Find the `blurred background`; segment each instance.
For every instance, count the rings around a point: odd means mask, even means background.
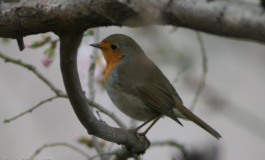
[[[192,156],[203,159],[228,160],[241,159],[239,160],[260,159],[265,158],[265,120],[264,116],[265,110],[265,49],[264,45],[252,42],[235,40],[201,33],[206,53],[206,61],[202,61],[202,53],[196,32],[191,30],[163,26],[159,27],[135,28],[117,27],[99,28],[99,41],[113,33],[122,33],[130,36],[138,42],[149,58],[153,60],[172,83],[187,107],[191,107],[203,74],[203,65],[207,64],[207,71],[205,85],[192,111],[219,132],[223,138],[217,140],[193,123],[182,120],[184,127],[182,127],[175,122],[168,118],[163,118],[148,132],[147,136],[152,143],[164,141],[172,141],[183,145]],[[92,156],[96,154],[93,149],[89,149],[84,145],[77,142],[81,135],[87,136],[86,131],[76,117],[67,99],[56,99],[19,118],[8,123],[3,123],[5,119],[11,118],[37,104],[41,101],[54,95],[50,89],[32,73],[26,69],[10,63],[6,63],[0,58],[0,91],[1,97],[0,106],[0,159],[9,160],[27,159],[40,147],[45,144],[60,142],[66,142],[82,149]],[[0,39],[0,52],[14,58],[33,65],[58,88],[65,91],[59,67],[58,43],[53,57],[49,60],[44,53],[50,46],[48,45],[35,49],[30,48],[30,44],[43,39],[42,35],[27,36],[24,40],[27,48],[21,53],[15,40],[4,41]],[[104,61],[99,51],[96,65],[95,80],[95,101],[113,112],[129,126],[134,123],[113,105],[102,85],[102,75],[104,68]],[[96,41],[93,35],[85,37],[79,50],[79,71],[84,91],[89,94],[87,83],[87,72],[93,51],[89,44]],[[150,147],[142,158],[146,160],[151,159],[157,160],[164,159],[182,159],[181,151],[173,147],[162,145]],[[68,159],[85,159],[82,155],[65,147],[53,147],[42,151],[36,158],[41,160]],[[112,126],[117,126],[114,122],[100,112],[102,119]],[[57,39],[56,35],[48,34],[53,39]],[[121,146],[114,145],[113,149]]]

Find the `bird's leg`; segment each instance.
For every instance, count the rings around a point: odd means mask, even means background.
[[[140,135],[144,135],[145,137],[146,134],[153,126],[161,117],[162,116],[157,116],[153,117],[145,122],[136,128],[132,130],[136,132],[137,132],[137,131],[150,122],[153,121],[152,123],[144,132],[140,133]]]
[[[144,126],[153,120],[157,118],[157,116],[156,116],[154,117],[153,117],[150,119],[146,121],[142,124],[136,128],[134,129],[132,129],[136,132]],[[159,118],[160,118],[160,117],[159,116]]]
[[[154,120],[152,123],[144,132],[140,133],[142,135],[146,135],[146,134],[152,127],[161,117],[160,116],[155,119]]]

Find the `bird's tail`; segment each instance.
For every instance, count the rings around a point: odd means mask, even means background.
[[[182,107],[177,107],[177,108],[182,115],[188,120],[191,120],[192,121],[205,130],[218,139],[222,138],[221,137],[221,135],[215,130],[198,117],[185,107],[181,104],[179,105]]]

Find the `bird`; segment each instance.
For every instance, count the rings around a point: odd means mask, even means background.
[[[180,97],[174,87],[152,60],[147,57],[145,53],[135,40],[128,36],[123,34],[112,34],[98,43],[90,44],[90,46],[100,49],[106,62],[106,66],[104,74],[104,80],[107,92],[111,100],[117,107],[122,112],[133,119],[145,122],[136,129],[138,129],[150,122],[153,121],[148,130],[163,116],[167,116],[181,125],[179,118],[192,121],[218,139],[222,136],[206,123],[185,107]]]

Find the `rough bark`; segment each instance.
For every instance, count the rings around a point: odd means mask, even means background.
[[[75,31],[84,30],[91,27],[108,26],[116,25],[117,26],[139,26],[155,24],[171,25],[185,27],[209,33],[223,36],[265,42],[265,14],[264,10],[261,6],[245,2],[218,0],[141,0],[77,0],[73,1],[57,0],[0,0],[0,37],[19,38],[27,35],[51,31],[57,33],[61,33],[69,31]]]

